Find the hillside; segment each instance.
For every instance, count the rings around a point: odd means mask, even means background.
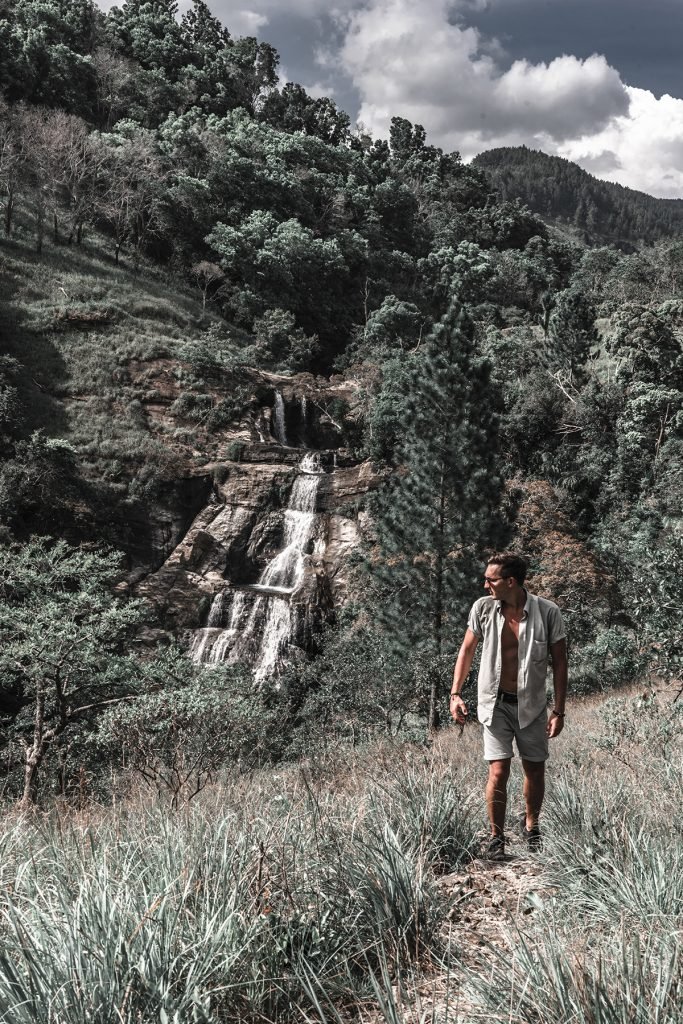
[[[0,154],[2,347],[0,353],[0,669],[8,795],[28,806],[53,794],[107,799],[120,772],[176,771],[187,749],[197,751],[179,792],[219,769],[280,762],[331,744],[425,734],[444,714],[453,661],[489,551],[514,544],[531,560],[531,587],[553,596],[565,611],[572,642],[572,686],[583,691],[677,672],[683,647],[678,610],[681,490],[683,262],[676,238],[637,248],[633,242],[675,230],[672,219],[631,223],[636,214],[678,205],[615,206],[605,223],[636,251],[587,247],[566,235],[582,218],[577,188],[568,185],[561,237],[518,199],[498,195],[483,168],[427,144],[424,127],[393,116],[389,142],[354,133],[334,103],[277,78],[277,53],[264,42],[233,38],[200,0],[178,19],[174,2],[129,3],[105,13],[90,2],[17,0],[11,23],[0,16]],[[123,703],[107,734],[101,714],[110,701]],[[35,33],[46,4],[51,31]]]
[[[503,199],[518,199],[547,222],[569,231],[571,235],[590,245],[613,245],[626,251],[661,240],[678,236],[683,232],[683,200],[659,199],[614,183],[599,180],[571,161],[522,146],[492,149],[476,156],[472,163],[486,172]]]
[[[0,974],[0,1016],[8,1024],[44,1022],[194,1020],[215,1024],[296,1023],[439,1024],[604,1021],[634,1024],[679,1023],[683,980],[678,938],[683,887],[683,845],[675,825],[681,798],[681,703],[668,694],[620,694],[617,698],[572,702],[566,733],[553,741],[542,852],[529,853],[513,833],[521,785],[521,768],[512,766],[508,859],[502,863],[479,859],[485,770],[476,723],[442,736],[429,749],[387,741],[369,750],[329,750],[302,763],[209,784],[182,813],[172,813],[135,786],[113,805],[21,820],[6,814],[0,824],[4,856],[1,904],[6,918]]]

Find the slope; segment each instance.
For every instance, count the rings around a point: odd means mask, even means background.
[[[627,251],[662,239],[675,237],[683,231],[683,200],[659,199],[614,183],[599,180],[571,161],[522,146],[493,149],[475,156],[473,163],[487,174],[504,199],[519,199],[543,219],[591,245],[613,245]]]

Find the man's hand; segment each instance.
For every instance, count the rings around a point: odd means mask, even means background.
[[[451,694],[450,701],[450,713],[457,725],[464,725],[468,714],[468,708],[462,697],[456,694]]]
[[[478,638],[468,627],[457,658],[452,681],[450,699],[450,712],[456,724],[460,725],[462,731],[468,715],[468,709],[459,692],[464,686],[471,668],[478,641]]]
[[[564,718],[553,713],[552,712],[548,719],[547,726],[547,734],[549,738],[555,738],[560,734],[564,726]]]

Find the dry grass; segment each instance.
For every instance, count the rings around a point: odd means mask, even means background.
[[[279,770],[228,780],[203,792],[198,806],[173,816],[139,794],[110,809],[58,812],[34,823],[6,817],[0,834],[4,952],[0,960],[0,1021],[163,1021],[196,1021],[301,1021],[412,1024],[569,1024],[573,1022],[616,1024],[675,1024],[683,983],[677,949],[683,899],[683,844],[676,824],[681,795],[681,741],[663,724],[679,713],[668,692],[653,696],[631,689],[605,701],[595,697],[570,704],[566,730],[553,745],[544,826],[547,850],[531,857],[513,842],[510,862],[492,866],[472,858],[482,826],[485,772],[477,725],[444,733],[431,749],[387,743],[362,751],[340,749]],[[521,778],[515,765],[510,810],[516,810]]]

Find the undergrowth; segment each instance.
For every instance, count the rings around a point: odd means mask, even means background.
[[[88,820],[54,815],[43,822],[6,822],[0,841],[2,852],[0,1022],[46,1022],[253,1022],[319,1019],[317,1004],[344,1008],[372,998],[374,979],[412,964],[428,964],[440,949],[439,926],[444,909],[433,871],[434,862],[451,869],[467,857],[474,838],[468,807],[450,786],[448,799],[426,799],[436,769],[426,765],[418,789],[410,790],[407,775],[396,785],[367,779],[348,794],[325,791],[302,772],[281,789],[275,778],[269,792],[253,790],[229,803],[173,817],[151,806],[90,815]],[[445,828],[460,837],[443,847]],[[388,812],[380,795],[388,796]]]
[[[513,919],[492,905],[502,939],[464,959],[462,938],[468,904],[449,906],[440,875],[467,877],[483,820],[482,785],[485,774],[476,726],[448,734],[429,751],[396,743],[367,752],[338,751],[280,771],[238,778],[202,793],[202,803],[175,814],[132,796],[119,808],[53,812],[41,820],[6,818],[0,834],[0,1024],[79,1024],[83,1022],[197,1022],[362,1024],[469,1024],[680,1024],[683,1001],[683,966],[679,951],[683,902],[683,844],[678,824],[683,766],[680,741],[671,739],[672,693],[587,701],[570,712],[563,737],[554,743],[543,823],[545,849],[534,857],[537,883]]]

